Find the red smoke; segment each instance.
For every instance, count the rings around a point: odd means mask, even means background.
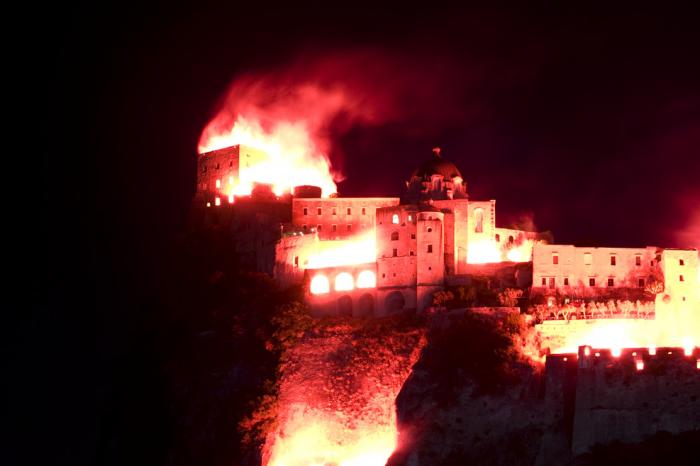
[[[293,170],[303,171],[316,170],[314,177],[338,181],[343,178],[332,167],[331,156],[334,152],[333,141],[357,125],[372,126],[395,122],[410,123],[415,118],[421,122],[413,126],[420,132],[422,126],[435,126],[465,116],[453,97],[470,81],[461,73],[451,72],[443,59],[422,60],[374,51],[361,51],[300,60],[284,67],[240,76],[232,83],[215,116],[201,134],[199,145],[200,153],[231,145],[271,138],[283,158],[293,152]],[[246,137],[241,136],[241,126],[245,126]],[[287,149],[290,139],[295,147]],[[269,146],[271,141],[267,140],[261,146]],[[328,173],[318,174],[326,169]]]

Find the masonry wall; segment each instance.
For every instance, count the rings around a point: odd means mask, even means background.
[[[574,454],[584,453],[596,444],[605,444],[615,441],[634,443],[641,441],[661,431],[675,434],[700,428],[700,371],[697,367],[700,350],[696,349],[692,356],[686,356],[681,348],[659,348],[654,356],[643,348],[624,350],[621,356],[613,357],[608,350],[592,350],[586,356],[582,347],[578,357],[578,365],[573,426],[572,449]],[[644,365],[641,370],[637,370],[637,361]]]
[[[695,307],[695,312],[700,313],[700,309],[698,305],[700,302],[700,276],[698,270],[699,264],[698,255],[698,251],[694,249],[683,250],[679,249],[665,249],[661,255],[661,262],[660,266],[664,277],[664,295],[668,297],[664,301],[670,305],[684,307]]]
[[[284,234],[277,242],[275,246],[275,263],[273,276],[283,289],[284,288],[296,283],[302,283],[304,276],[304,272],[308,263],[309,256],[312,255],[317,244],[317,239],[315,234]]]
[[[417,282],[418,246],[417,239],[417,212],[415,206],[394,206],[377,209],[376,237],[378,274],[378,287],[400,287],[415,286]]]
[[[433,293],[440,290],[444,287],[445,267],[444,236],[443,226],[444,214],[436,212],[419,212],[417,227],[417,247],[418,253],[417,276],[417,310],[421,311],[431,305]]]
[[[294,226],[306,231],[317,230],[320,239],[342,239],[375,229],[376,208],[397,205],[400,198],[339,198],[294,198],[292,204],[292,222]]]
[[[233,186],[240,181],[251,181],[246,179],[246,170],[267,160],[268,156],[265,152],[243,145],[237,145],[201,154],[198,157],[198,169],[197,192],[204,197],[206,201],[213,202],[213,197],[219,196],[222,200],[228,196]]]
[[[213,194],[223,190],[231,180],[235,182],[239,179],[239,160],[240,146],[233,146],[201,154],[198,157],[197,184],[197,192]],[[219,180],[219,189],[216,185],[216,180]]]
[[[445,265],[447,274],[450,275],[460,273],[460,267],[466,265],[468,233],[468,201],[465,199],[456,199],[452,200],[443,200],[433,201],[433,206],[441,210],[445,213],[445,220],[444,224],[445,234]]]
[[[576,289],[590,289],[593,293],[612,288],[643,288],[652,277],[661,276],[657,258],[657,248],[652,247],[640,248],[610,248],[576,247],[572,245],[562,245],[536,244],[533,249],[533,291],[546,292],[558,291],[565,294],[573,293]],[[593,285],[589,280],[594,280]]]
[[[376,263],[333,267],[319,269],[309,269],[305,271],[305,283],[307,287],[305,294],[306,302],[310,305],[312,314],[318,317],[333,315],[344,315],[356,317],[373,317],[378,315],[377,290],[375,286],[363,288],[358,287],[358,279],[361,273],[368,271],[376,275]],[[321,275],[329,281],[329,292],[318,294],[311,294],[309,284],[317,275]],[[340,274],[348,274],[352,277],[353,287],[349,290],[336,290],[336,280]]]

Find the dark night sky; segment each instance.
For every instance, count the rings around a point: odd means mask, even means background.
[[[53,380],[73,380],[77,384],[56,384],[55,390],[63,399],[61,416],[89,424],[96,420],[78,403],[99,404],[89,368],[129,350],[126,335],[144,319],[133,306],[158,280],[158,270],[167,244],[182,231],[195,182],[195,151],[198,138],[231,81],[243,73],[282,74],[294,64],[342,57],[359,50],[400,62],[392,79],[416,85],[416,97],[409,92],[398,96],[404,115],[381,123],[344,126],[335,139],[331,158],[347,177],[339,186],[342,195],[397,195],[412,169],[437,145],[461,168],[473,199],[496,199],[499,224],[504,225],[522,215],[532,215],[539,230],[552,230],[556,241],[583,245],[674,246],[693,239],[679,234],[700,223],[700,29],[691,11],[630,8],[583,10],[573,7],[540,11],[510,8],[452,10],[366,5],[355,2],[312,8],[296,3],[281,8],[265,3],[188,6],[119,3],[96,8],[90,4],[59,11],[34,25],[45,29],[40,50],[51,55],[39,63],[46,98],[41,108],[47,142],[43,147],[46,253],[44,257],[47,299],[40,302],[51,319],[24,323],[20,330],[38,329],[43,336],[65,333],[67,366],[48,368]],[[84,434],[78,446],[69,430],[55,439],[62,459],[92,455],[88,446],[97,434]],[[371,83],[374,96],[393,92],[394,81]],[[368,62],[359,79],[371,80],[374,64]]]
[[[347,178],[339,187],[343,195],[396,195],[413,168],[437,144],[463,171],[473,199],[497,198],[499,222],[505,225],[522,214],[532,214],[538,228],[554,231],[556,241],[586,245],[677,245],[676,230],[685,228],[693,210],[697,212],[700,133],[700,62],[697,58],[700,35],[690,13],[652,10],[584,11],[574,8],[544,13],[510,8],[430,11],[365,8],[351,4],[333,9],[210,7],[188,8],[118,8],[76,13],[59,51],[56,95],[72,112],[66,143],[80,158],[73,176],[80,179],[81,191],[95,193],[96,212],[86,212],[112,234],[117,227],[131,242],[158,244],[181,228],[194,187],[194,152],[199,134],[213,114],[229,83],[242,73],[281,74],[295,63],[341,57],[356,50],[375,51],[379,57],[401,57],[392,77],[411,76],[407,83],[425,91],[419,97],[400,95],[407,117],[372,125],[357,125],[336,136],[330,156]],[[371,94],[391,93],[391,81],[385,89],[375,82]],[[444,106],[449,117],[437,118]]]

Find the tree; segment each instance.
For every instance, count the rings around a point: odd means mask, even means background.
[[[508,288],[498,294],[499,303],[503,306],[509,307],[513,307],[517,305],[518,299],[522,297],[523,291],[519,289]]]

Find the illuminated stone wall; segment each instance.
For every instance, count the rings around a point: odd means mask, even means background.
[[[700,301],[700,279],[698,254],[697,250],[691,249],[686,250],[678,249],[665,249],[661,255],[661,268],[664,278],[664,301],[668,304],[678,307],[694,308],[695,312],[700,313],[700,308],[698,304]]]
[[[198,157],[197,184],[197,193],[213,194],[226,184],[231,176],[237,182],[239,175],[239,156],[240,146],[233,146],[201,154]],[[216,181],[219,180],[220,187],[217,190]],[[211,202],[211,199],[206,200]]]
[[[660,276],[661,271],[658,265],[657,248],[652,247],[640,248],[614,248],[576,247],[572,245],[546,244],[536,244],[533,249],[533,288],[544,291],[548,289],[557,290],[565,294],[572,293],[577,289],[581,290],[590,289],[592,294],[611,288],[643,288],[652,276]],[[595,280],[594,286],[590,284],[590,279]],[[612,279],[612,286],[609,286],[608,279]],[[550,279],[554,280],[552,289]],[[645,280],[641,284],[638,280]]]
[[[658,432],[665,431],[673,434],[700,429],[700,370],[696,361],[700,358],[700,350],[696,348],[693,354],[687,356],[681,348],[658,348],[655,355],[650,355],[647,349],[625,349],[619,357],[612,356],[609,350],[590,350],[588,356],[581,347],[578,357],[572,443],[573,454],[585,453],[594,445],[618,441],[632,443],[642,441]]]
[[[376,278],[376,263],[343,266],[331,267],[319,269],[310,269],[305,271],[306,283],[311,283],[317,275],[323,277],[328,281],[328,291],[321,293],[312,293],[307,286],[305,300],[310,305],[312,314],[318,317],[333,315],[343,315],[357,317],[373,317],[378,315],[376,286],[367,286],[361,282],[360,274],[369,272]],[[351,289],[341,289],[338,284],[340,274],[351,277]]]
[[[292,202],[292,222],[294,226],[310,232],[313,228],[318,230],[319,238],[324,240],[341,239],[347,238],[373,229],[375,225],[376,208],[397,205],[400,198],[339,198],[294,198]]]

